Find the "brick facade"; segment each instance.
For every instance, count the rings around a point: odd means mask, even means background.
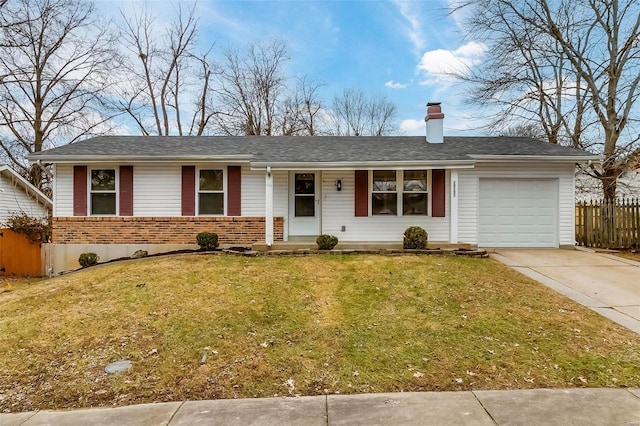
[[[218,233],[220,244],[248,244],[265,242],[265,218],[259,217],[53,217],[52,222],[52,242],[58,244],[196,244],[196,234],[204,231]],[[274,220],[274,241],[283,241],[283,218],[277,216]]]

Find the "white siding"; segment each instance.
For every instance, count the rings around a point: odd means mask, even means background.
[[[24,213],[33,217],[46,217],[48,213],[46,206],[38,202],[37,198],[28,194],[22,184],[16,180],[10,175],[0,174],[0,223],[4,223],[8,217],[14,214]]]
[[[458,241],[462,243],[477,244],[477,212],[478,178],[474,173],[464,170],[459,171],[458,186]]]
[[[574,209],[574,164],[514,163],[510,164],[490,163],[482,163],[477,165],[475,169],[460,170],[459,177],[459,242],[477,244],[478,191],[478,179],[482,177],[491,178],[505,178],[509,179],[518,178],[558,178],[558,236],[560,245],[571,245],[575,244]]]
[[[284,217],[284,240],[288,240],[288,205],[289,201],[288,178],[288,171],[277,171],[273,172],[274,192],[274,217]]]
[[[404,230],[410,226],[422,226],[428,233],[430,241],[449,242],[449,196],[450,172],[446,173],[446,218],[435,218],[423,216],[382,216],[354,217],[355,179],[355,171],[323,171],[322,176],[322,233],[335,235],[342,241],[352,241],[398,242],[402,241]],[[342,179],[342,191],[338,192],[335,185],[337,179]],[[345,232],[341,231],[342,226],[345,226]]]
[[[559,224],[559,245],[576,245],[575,232],[575,165],[568,168],[566,172],[559,177]]]
[[[55,166],[54,175],[54,180],[55,184],[53,190],[53,199],[54,203],[53,216],[58,217],[69,217],[73,216],[73,166],[69,165],[61,165],[59,164]]]
[[[273,173],[274,183],[274,217],[288,217],[288,204],[289,200],[288,181],[288,172],[284,171],[278,171]]]
[[[181,216],[181,199],[182,167],[178,165],[154,164],[133,164],[133,172],[134,216],[141,217],[172,217]]]
[[[261,217],[265,216],[265,171],[257,170],[253,171],[248,167],[242,167],[241,186],[241,202],[242,216],[254,216]]]

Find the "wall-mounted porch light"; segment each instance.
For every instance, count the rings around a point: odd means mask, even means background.
[[[342,189],[342,181],[341,179],[337,179],[335,184],[336,186],[337,191],[341,191]]]

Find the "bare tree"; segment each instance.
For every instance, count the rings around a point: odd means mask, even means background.
[[[27,155],[55,145],[72,142],[87,136],[103,133],[110,129],[110,116],[106,115],[103,106],[103,95],[110,85],[109,72],[119,65],[112,49],[113,41],[105,25],[96,20],[92,3],[81,0],[15,0],[4,5],[0,11],[0,138],[1,154],[22,174],[38,187],[46,187],[46,178],[39,167],[29,167],[25,159]]]
[[[311,136],[323,134],[325,132],[326,122],[325,116],[323,113],[323,103],[320,97],[319,90],[324,85],[305,77],[297,79],[293,92],[284,100],[280,114],[280,120],[281,134],[286,136],[303,135]]]
[[[496,132],[494,132],[500,136],[511,137],[527,137],[537,139],[544,139],[545,137],[544,129],[542,127],[539,123],[531,122],[533,123],[524,123],[513,125]]]
[[[463,7],[474,8],[468,23],[472,34],[485,40],[491,45],[486,64],[466,79],[476,85],[473,100],[478,103],[498,105],[503,110],[494,124],[500,125],[536,121],[540,122],[550,142],[597,149],[605,156],[601,169],[592,168],[592,173],[602,181],[604,197],[615,198],[616,179],[640,159],[639,137],[637,131],[639,112],[636,102],[640,93],[640,3],[636,0],[627,1],[609,0],[482,0],[466,3]]]
[[[242,52],[235,48],[228,48],[224,54],[224,60],[217,69],[219,81],[217,91],[217,100],[223,112],[217,116],[217,125],[221,133],[229,135],[273,135],[278,134],[278,127],[280,107],[285,95],[287,78],[282,69],[285,62],[289,59],[285,42],[281,40],[270,40],[250,43],[246,51]]]
[[[370,98],[367,113],[368,134],[374,136],[380,136],[392,134],[397,130],[395,122],[394,122],[397,109],[394,103],[388,99],[386,95],[382,94],[378,94]]]
[[[121,44],[131,57],[126,70],[119,108],[134,120],[143,135],[168,135],[174,133],[181,135],[203,135],[215,113],[211,98],[211,90],[212,66],[209,60],[210,50],[202,54],[195,52],[198,41],[198,21],[194,13],[194,7],[185,13],[179,5],[174,19],[164,31],[158,28],[156,20],[146,7],[134,10],[132,17],[123,16],[125,23]]]
[[[335,95],[332,105],[332,116],[331,121],[332,127],[329,132],[335,135],[360,136],[379,136],[391,134],[396,130],[394,122],[396,107],[384,94],[370,97],[361,89],[347,88],[339,95]]]

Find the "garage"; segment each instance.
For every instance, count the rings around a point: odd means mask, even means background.
[[[558,247],[558,179],[516,179],[494,178],[479,178],[479,187],[478,245],[482,247]]]

